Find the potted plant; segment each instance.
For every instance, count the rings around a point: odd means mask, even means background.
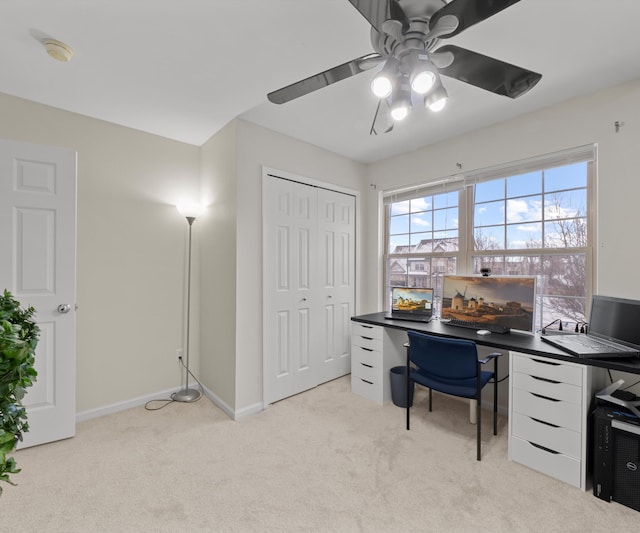
[[[22,434],[29,430],[26,411],[22,404],[26,389],[32,385],[36,378],[37,373],[34,367],[34,357],[40,329],[32,318],[35,312],[34,307],[22,308],[6,289],[0,297],[0,481],[11,484],[10,475],[19,472],[14,458],[8,456],[22,439]],[[0,482],[0,495],[3,490]]]

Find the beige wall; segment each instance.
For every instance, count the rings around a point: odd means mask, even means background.
[[[184,195],[198,194],[199,185],[199,148],[108,123],[0,94],[0,138],[71,148],[78,152],[77,285],[77,411],[85,412],[180,386],[180,374],[174,351],[183,346],[183,292],[187,224],[178,214],[174,206]]]
[[[237,217],[238,208],[237,201],[238,189],[237,185],[236,126],[235,120],[211,138],[201,149],[202,188],[203,198],[211,204],[202,220],[200,247],[200,291],[201,341],[202,355],[200,369],[202,382],[217,396],[217,400],[227,407],[227,412],[234,410],[236,405],[236,323]]]

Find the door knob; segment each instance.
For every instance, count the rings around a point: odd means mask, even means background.
[[[71,308],[71,305],[69,304],[61,304],[57,307],[57,311],[62,314],[70,312]]]

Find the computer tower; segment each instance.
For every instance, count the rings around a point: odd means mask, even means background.
[[[600,406],[595,409],[593,420],[593,491],[595,496],[606,501],[614,501],[634,509],[640,511],[640,419],[627,412],[624,408],[614,408],[606,406]]]

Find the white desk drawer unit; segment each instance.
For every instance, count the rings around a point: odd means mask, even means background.
[[[352,322],[351,327],[351,384],[352,392],[381,404],[389,401],[391,396],[389,373],[391,367],[404,364],[405,358],[403,350],[397,347],[403,345],[389,336],[398,332],[386,332],[384,327]]]
[[[570,484],[586,490],[587,442],[587,420],[589,406],[594,386],[591,367],[553,359],[511,352],[510,357],[509,436],[509,458]]]

